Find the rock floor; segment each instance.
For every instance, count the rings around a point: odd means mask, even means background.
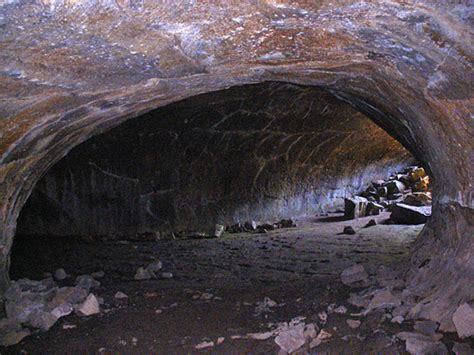
[[[121,353],[192,353],[199,352],[226,353],[278,353],[279,347],[272,337],[266,340],[239,338],[248,334],[265,332],[280,322],[287,322],[298,316],[306,317],[306,323],[315,323],[332,335],[329,340],[310,350],[308,345],[303,346],[298,352],[339,353],[361,354],[365,353],[406,354],[404,342],[394,337],[397,332],[413,330],[413,324],[405,323],[401,325],[390,322],[383,311],[371,313],[365,317],[349,316],[361,310],[346,303],[352,289],[341,283],[340,274],[346,268],[356,263],[362,263],[370,274],[382,265],[394,268],[408,267],[409,247],[421,230],[423,226],[379,225],[368,228],[362,228],[372,217],[343,221],[340,213],[297,222],[299,228],[281,229],[264,234],[227,234],[220,239],[166,240],[153,242],[119,241],[86,241],[82,239],[68,239],[16,238],[12,260],[12,278],[28,277],[35,280],[44,277],[44,273],[63,268],[72,275],[59,285],[70,285],[77,275],[105,271],[101,287],[93,292],[104,299],[101,315],[80,318],[74,315],[62,318],[47,333],[38,333],[27,338],[17,345],[1,350],[2,353]],[[136,281],[133,276],[138,268],[158,259],[163,262],[163,271],[174,273],[172,279]],[[349,308],[346,314],[330,313],[325,325],[317,314],[332,304]],[[261,312],[255,311],[266,296],[278,304]],[[446,334],[442,340],[449,349],[459,340],[454,334]],[[353,330],[346,324],[347,319],[361,320],[361,326]],[[349,224],[356,230],[356,235],[342,235],[342,229]],[[200,343],[213,341],[215,345],[198,351],[195,347]],[[113,297],[118,290],[130,296],[125,300],[118,300]],[[375,218],[380,221],[388,217],[385,213]],[[217,344],[217,340],[222,337],[224,342]]]

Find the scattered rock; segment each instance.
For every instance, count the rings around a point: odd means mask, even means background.
[[[73,307],[71,304],[67,303],[64,304],[55,308],[51,311],[51,314],[57,319],[68,315],[72,313],[73,311]]]
[[[417,321],[414,326],[414,329],[419,332],[426,335],[431,336],[435,334],[437,330],[439,325],[436,322],[432,321]]]
[[[432,204],[432,200],[431,193],[427,192],[421,192],[419,193],[413,193],[406,196],[402,202],[404,204],[412,206],[431,206]]]
[[[195,346],[195,349],[199,350],[211,347],[214,347],[214,342],[212,341],[203,341]]]
[[[173,278],[173,274],[170,272],[163,272],[161,275],[161,277],[165,279],[169,279]]]
[[[137,270],[135,276],[134,274],[134,279],[137,280],[146,280],[151,279],[151,276],[149,272],[142,267],[139,267]]]
[[[259,302],[257,302],[257,305],[255,310],[255,314],[258,315],[265,313],[272,312],[271,308],[275,307],[277,306],[277,302],[267,297],[265,297],[263,301]]]
[[[61,281],[67,278],[67,274],[65,270],[62,268],[58,269],[54,272],[54,278],[59,281]]]
[[[416,333],[406,332],[397,333],[397,337],[406,342],[406,350],[411,354],[415,355],[432,354],[441,355],[448,354],[448,351],[443,343],[439,341],[436,341],[429,337],[425,335]]]
[[[455,355],[470,355],[474,354],[474,349],[469,346],[468,344],[462,343],[454,343],[452,350],[453,351]]]
[[[404,317],[400,315],[396,316],[394,316],[391,320],[392,323],[402,324],[404,321]]]
[[[225,226],[221,224],[216,224],[214,230],[214,237],[218,237],[217,238],[221,237],[224,232],[225,228]]]
[[[270,338],[275,335],[275,331],[267,331],[269,332],[255,333],[250,333],[246,335],[246,338],[257,340],[266,340]]]
[[[318,335],[309,345],[309,346],[311,349],[318,346],[325,341],[331,338],[332,336],[330,333],[323,329],[322,329]]]
[[[341,305],[341,306],[338,307],[333,310],[334,313],[339,314],[345,314],[347,313],[347,309],[346,307]]]
[[[100,287],[100,282],[94,279],[92,276],[88,275],[82,275],[77,277],[75,282],[76,286],[84,289],[88,291],[93,288],[97,288]]]
[[[89,316],[95,314],[100,313],[100,310],[99,303],[95,295],[91,293],[87,297],[83,304],[81,304],[78,308],[77,306],[77,311],[78,315],[85,316]]]
[[[428,219],[431,215],[431,206],[422,206],[424,207],[411,206],[401,203],[397,203],[391,207],[391,215],[390,219],[397,224],[421,224],[426,223]]]
[[[117,299],[127,299],[128,297],[128,295],[120,291],[119,291],[115,293],[114,298]]]
[[[348,319],[347,318],[346,322],[350,328],[355,329],[360,327],[361,323],[362,322],[358,320]]]
[[[52,314],[48,312],[40,311],[35,311],[30,315],[29,324],[34,327],[40,329],[44,332],[48,330],[55,324],[58,319],[57,317],[56,317]]]
[[[11,331],[1,336],[1,345],[6,347],[10,346],[15,345],[22,341],[23,339],[31,334],[30,330],[26,329],[22,329],[17,331],[15,330]]]
[[[343,232],[343,234],[353,235],[356,234],[355,230],[350,226],[345,226]]]
[[[365,198],[360,196],[356,196],[351,198],[346,198],[344,201],[344,215],[345,217],[350,219],[354,219],[366,216],[366,210],[367,204],[370,202]]]
[[[321,323],[322,324],[324,325],[327,321],[328,318],[328,314],[324,311],[322,311],[318,313],[318,317]]]
[[[162,268],[162,263],[161,261],[157,261],[148,265],[145,270],[150,274],[148,275],[155,277],[155,273],[159,272]]]
[[[388,194],[391,195],[398,194],[402,194],[405,190],[406,188],[404,183],[400,181],[396,180],[392,180],[385,185],[387,189]]]
[[[346,285],[350,285],[357,282],[364,281],[368,279],[368,275],[363,266],[364,265],[357,264],[345,269],[341,274],[341,279],[342,283]]]
[[[299,326],[288,329],[280,332],[275,338],[275,342],[281,349],[287,353],[291,353],[299,349],[304,345],[306,341],[304,333],[304,322],[303,326]]]
[[[218,337],[217,341],[217,345],[219,345],[223,343],[224,343],[225,339],[224,337]]]
[[[401,305],[401,300],[393,294],[390,290],[386,289],[382,289],[382,290],[377,291],[374,295],[373,299],[370,301],[369,306],[369,310],[378,309],[393,308],[397,307]]]
[[[462,339],[469,337],[474,336],[474,309],[469,303],[464,303],[458,307],[454,313],[452,318],[457,332],[458,336]]]

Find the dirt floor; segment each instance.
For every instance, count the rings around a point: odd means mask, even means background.
[[[83,318],[73,315],[62,318],[47,333],[38,333],[27,338],[17,345],[1,351],[1,353],[47,354],[84,353],[139,354],[150,353],[175,354],[203,352],[218,353],[278,353],[280,347],[272,340],[236,339],[249,333],[266,332],[278,322],[289,322],[293,317],[304,316],[307,323],[314,322],[332,334],[331,340],[311,350],[303,346],[301,353],[367,354],[371,353],[404,354],[405,345],[393,335],[402,330],[412,330],[410,323],[395,324],[386,319],[384,312],[372,312],[366,317],[349,316],[361,310],[346,303],[351,289],[340,282],[340,272],[355,263],[363,263],[369,272],[374,272],[381,265],[401,268],[408,265],[409,247],[424,226],[379,225],[368,228],[362,228],[371,218],[343,221],[341,215],[333,214],[297,222],[298,228],[280,229],[264,234],[226,234],[220,239],[197,239],[138,242],[125,240],[89,242],[80,239],[34,238],[16,238],[12,261],[12,278],[28,277],[35,280],[44,277],[44,273],[63,268],[72,275],[60,285],[71,284],[77,275],[101,271],[105,271],[101,287],[93,292],[104,299],[101,314]],[[172,272],[174,277],[170,279],[135,281],[133,277],[138,267],[146,265],[157,258],[163,262],[163,271]],[[344,305],[348,308],[347,314],[330,314],[326,324],[322,325],[317,313],[328,308],[329,304]],[[263,301],[266,296],[278,304],[259,313],[257,303]],[[345,323],[348,318],[362,320],[360,328],[352,329]],[[196,351],[195,346],[204,341],[213,341],[215,346]],[[345,225],[352,225],[356,231],[355,235],[341,235]],[[114,295],[119,290],[129,295],[128,300],[115,300]],[[450,349],[455,339],[445,335],[443,341]],[[387,219],[387,214],[376,217],[380,221]],[[225,338],[221,345],[216,343],[219,337]]]

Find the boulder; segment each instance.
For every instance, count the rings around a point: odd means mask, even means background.
[[[17,344],[23,340],[23,339],[31,334],[30,330],[26,329],[17,330],[13,330],[7,333],[1,335],[0,344],[1,345],[6,347],[11,346]]]
[[[296,227],[296,224],[292,221],[294,220],[288,219],[283,219],[277,224],[281,227],[279,228],[289,228]]]
[[[53,309],[51,312],[52,315],[57,319],[62,318],[60,317],[66,316],[72,313],[73,312],[73,308],[71,304],[67,303]]]
[[[152,276],[156,273],[160,271],[162,268],[162,263],[161,261],[158,261],[151,263],[147,266],[145,270]]]
[[[356,196],[351,198],[346,198],[344,201],[344,216],[349,219],[353,219],[362,217],[366,216],[366,212],[367,204],[370,202],[365,198],[360,196]]]
[[[431,206],[422,206],[424,207],[411,206],[400,203],[391,206],[391,219],[393,223],[398,224],[421,224],[426,223],[428,219],[431,215]]]
[[[341,274],[341,279],[342,283],[346,285],[350,285],[357,282],[364,281],[368,279],[368,275],[363,266],[364,265],[357,264],[345,269]]]
[[[415,192],[428,192],[429,190],[429,185],[430,179],[429,181],[429,176],[427,176],[412,184],[412,191]]]
[[[85,289],[78,287],[62,287],[56,292],[52,300],[47,303],[47,309],[52,310],[56,308],[65,304],[69,304],[73,305],[84,301],[88,294],[88,293]]]
[[[404,183],[400,181],[396,180],[393,180],[389,182],[384,186],[388,189],[387,190],[388,195],[393,195],[397,194],[402,193],[405,191],[406,187]]]
[[[377,225],[376,221],[373,219],[372,219],[362,228],[367,228]]]
[[[458,335],[461,339],[474,336],[474,307],[467,303],[462,303],[456,310],[453,315],[452,319],[457,331]]]
[[[384,209],[384,207],[378,203],[372,202],[369,201],[367,204],[365,214],[365,216],[379,215]]]
[[[376,191],[377,191],[377,195],[381,197],[387,197],[388,193],[388,190],[386,186],[382,186],[378,187]]]
[[[419,332],[426,335],[431,336],[435,334],[439,326],[439,324],[433,321],[417,321],[414,326],[414,329]]]
[[[257,224],[258,226],[257,222],[253,221],[248,221],[244,223],[244,226],[245,230],[250,231],[255,231],[257,228]]]
[[[417,181],[427,176],[425,171],[424,168],[420,167],[413,169],[412,171],[408,173],[408,177],[409,179],[412,183]]]

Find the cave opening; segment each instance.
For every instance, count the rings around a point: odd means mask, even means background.
[[[86,281],[87,289],[103,298],[102,308],[113,309],[124,305],[116,296],[119,291],[139,300],[139,307],[149,308],[151,303],[161,312],[177,304],[226,298],[242,293],[242,302],[257,303],[262,300],[278,299],[281,304],[291,303],[296,293],[308,292],[302,307],[311,307],[311,296],[326,304],[330,293],[337,303],[348,295],[344,287],[330,287],[352,265],[364,265],[365,272],[383,278],[391,288],[402,288],[401,278],[408,267],[410,247],[422,229],[431,208],[431,195],[426,174],[409,151],[366,116],[333,94],[321,88],[274,82],[248,85],[196,96],[168,105],[126,122],[79,145],[53,167],[40,179],[20,214],[11,259],[11,278],[52,278],[63,287],[81,284],[81,275],[91,275],[102,283],[101,289]],[[369,278],[353,281],[360,286],[370,284]],[[402,209],[396,222],[393,216],[396,208]]]

